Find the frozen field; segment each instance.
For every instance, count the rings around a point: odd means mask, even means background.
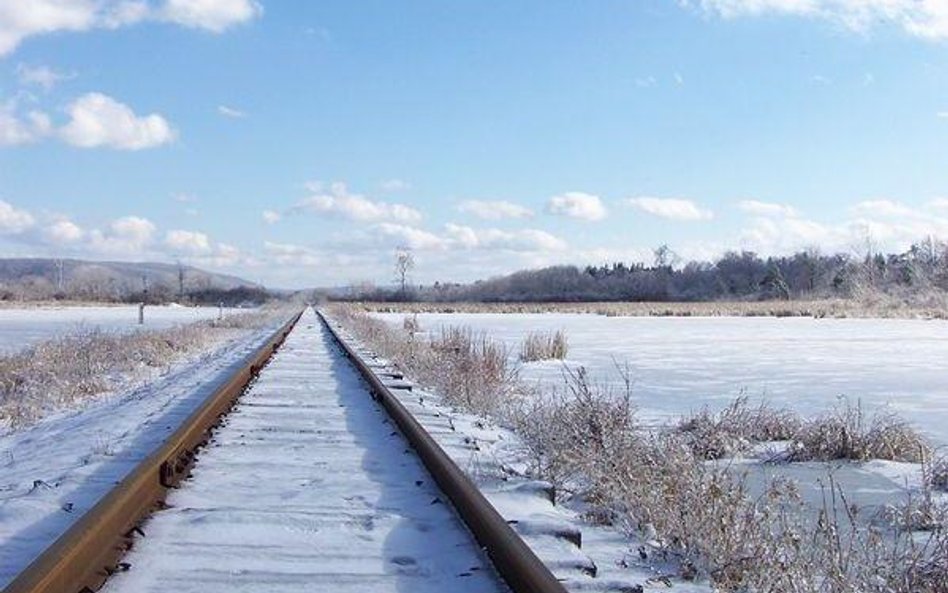
[[[97,327],[105,330],[122,332],[133,331],[143,327],[147,329],[158,329],[199,320],[216,318],[219,312],[218,307],[148,306],[145,311],[145,322],[143,326],[138,325],[138,305],[123,305],[117,306],[66,307],[0,308],[0,354],[9,353],[57,336],[74,332],[81,328]],[[246,310],[224,308],[225,315]]]
[[[719,409],[741,393],[791,407],[807,415],[829,410],[841,395],[860,399],[866,407],[888,406],[923,429],[936,443],[948,443],[948,321],[785,318],[750,317],[738,318],[609,317],[590,315],[552,314],[419,314],[422,330],[436,330],[441,325],[466,325],[506,342],[516,357],[522,337],[531,331],[564,329],[569,341],[568,365],[584,365],[596,381],[618,381],[617,365],[627,364],[635,385],[635,399],[645,417],[677,416],[708,405]],[[522,372],[525,378],[550,382],[562,381],[562,362],[528,363]],[[377,314],[381,318],[400,326],[403,314]]]

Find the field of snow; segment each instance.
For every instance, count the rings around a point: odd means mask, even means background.
[[[707,405],[718,409],[742,393],[811,415],[829,410],[841,395],[860,399],[866,407],[888,406],[918,426],[934,441],[948,445],[948,371],[943,362],[948,359],[948,322],[939,320],[774,318],[770,317],[727,318],[619,317],[561,314],[422,314],[417,317],[423,330],[436,331],[441,325],[465,325],[504,341],[516,357],[522,338],[531,331],[565,330],[569,344],[567,365],[585,366],[594,380],[616,382],[620,377],[615,365],[627,365],[634,383],[635,399],[645,417],[676,417]],[[525,364],[523,377],[551,383],[561,382],[563,369],[560,360]],[[401,325],[403,314],[377,314],[382,320]]]
[[[217,318],[219,311],[217,307],[149,306],[145,310],[145,324],[138,325],[138,305],[119,305],[115,306],[92,306],[0,308],[0,354],[11,353],[37,343],[84,328],[99,328],[110,331],[123,332],[135,331],[141,328],[150,329],[159,329],[200,320]],[[224,308],[225,315],[246,311],[242,309],[232,309]]]
[[[842,396],[860,400],[867,409],[885,408],[896,412],[919,428],[937,445],[948,445],[948,369],[943,365],[948,356],[948,322],[935,320],[874,319],[830,319],[751,317],[742,318],[611,317],[577,314],[418,314],[421,330],[435,333],[440,326],[468,326],[507,343],[512,358],[517,358],[521,341],[529,332],[564,330],[570,346],[565,364],[572,368],[584,366],[594,382],[620,385],[621,375],[616,366],[626,367],[634,383],[633,397],[645,422],[666,422],[707,406],[717,411],[741,394],[813,416],[829,411]],[[906,490],[919,487],[919,465],[877,460],[863,464],[829,463],[764,464],[746,460],[739,465],[750,472],[752,490],[762,486],[771,474],[797,480],[802,497],[814,508],[819,508],[828,470],[859,507],[873,509],[900,499]],[[544,361],[524,364],[521,376],[550,388],[563,384],[564,361]],[[402,326],[404,314],[374,314],[392,325]]]

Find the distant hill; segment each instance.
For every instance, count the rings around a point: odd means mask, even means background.
[[[0,300],[28,300],[73,299],[104,301],[129,301],[133,300],[166,301],[178,300],[182,296],[188,297],[232,291],[246,292],[263,291],[261,286],[238,277],[209,272],[192,266],[146,262],[102,262],[67,259],[15,258],[0,258]]]

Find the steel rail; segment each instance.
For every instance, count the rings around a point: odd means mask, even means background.
[[[170,488],[187,475],[193,463],[197,449],[206,443],[212,430],[287,337],[301,316],[301,310],[270,336],[268,340],[249,357],[249,361],[221,385],[170,436],[3,589],[3,593],[79,593],[97,590],[111,574],[128,567],[119,562],[122,556],[132,545],[134,535],[143,520],[161,504]]]
[[[478,542],[486,552],[500,575],[514,593],[567,593],[565,588],[490,503],[466,474],[462,471],[347,342],[340,335],[321,311],[317,310],[321,320],[347,357],[369,385],[375,398],[379,401],[398,426],[443,492],[449,499]]]

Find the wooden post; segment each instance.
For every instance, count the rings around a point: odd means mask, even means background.
[[[139,325],[143,325],[144,323],[144,318],[145,302],[139,303],[138,321]]]

